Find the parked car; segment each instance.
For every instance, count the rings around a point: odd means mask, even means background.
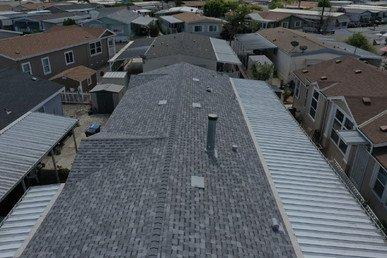
[[[93,123],[86,129],[85,133],[86,137],[87,137],[91,136],[100,132],[101,124],[97,123]]]

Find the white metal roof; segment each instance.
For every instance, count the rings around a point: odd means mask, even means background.
[[[54,185],[37,186],[29,188],[25,194],[8,215],[0,224],[0,257],[15,257],[21,250],[18,249],[25,247],[31,237],[38,227],[40,222],[51,207],[56,198],[59,194],[64,185],[65,184],[52,184]]]
[[[362,136],[360,132],[356,130],[347,130],[345,131],[339,131],[338,134],[339,135],[341,139],[343,139],[346,144],[364,144],[368,143],[366,139]]]
[[[148,26],[153,22],[157,20],[157,19],[154,18],[149,16],[141,16],[137,18],[132,21],[131,23],[143,26]]]
[[[124,86],[123,85],[111,84],[97,84],[91,91],[90,89],[90,93],[101,91],[117,92],[115,93],[117,93],[123,90],[124,88]]]
[[[242,63],[241,62],[229,44],[224,40],[214,38],[210,38],[211,43],[213,47],[217,61],[223,63],[228,63],[240,65]]]
[[[172,15],[164,15],[166,16],[161,16],[160,18],[168,22],[169,23],[173,24],[176,23],[182,23],[184,22],[176,18]]]
[[[33,112],[0,131],[0,200],[2,200],[10,190],[12,190],[43,157],[70,131],[74,128],[77,123],[77,119],[35,112]]]
[[[104,78],[126,78],[127,76],[127,72],[124,72],[117,71],[113,72],[106,72],[103,77]]]
[[[276,12],[285,13],[301,15],[319,16],[321,15],[321,11],[317,10],[309,10],[293,9],[277,8],[269,11]],[[326,11],[325,13],[324,11],[324,16],[338,17],[344,15],[344,13],[338,12],[332,12]]]
[[[306,135],[291,115],[280,102],[270,87],[265,82],[236,79],[231,79],[247,120],[260,152],[270,172],[273,181],[304,256],[309,257],[387,257],[387,245],[381,233],[363,210],[360,205],[343,184],[338,176],[319,151]]]

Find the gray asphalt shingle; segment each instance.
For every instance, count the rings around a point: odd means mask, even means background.
[[[293,257],[294,252],[287,233],[272,231],[272,218],[282,220],[234,92],[228,77],[206,69],[187,64],[176,64],[141,75],[133,82],[100,134],[83,141],[66,185],[53,207],[24,252],[26,257],[113,256],[160,256],[164,257],[187,256],[224,256]],[[207,125],[207,116],[210,112],[218,114],[217,137],[217,151],[219,155],[216,160],[210,159],[205,152]],[[204,177],[204,189],[191,187],[191,176]],[[201,103],[201,108],[194,108],[192,103]],[[165,105],[158,105],[160,100],[168,100]],[[235,151],[232,145],[238,145]],[[211,86],[212,92],[206,90]]]

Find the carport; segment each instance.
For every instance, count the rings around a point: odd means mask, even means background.
[[[0,203],[20,182],[25,192],[26,188],[24,179],[39,163],[43,157],[51,152],[53,154],[54,147],[76,127],[78,122],[76,119],[37,112],[30,112],[12,124],[0,131]],[[54,155],[51,156],[56,170],[56,164]],[[59,180],[58,175],[56,174],[58,182]]]

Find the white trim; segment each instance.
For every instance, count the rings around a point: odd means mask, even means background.
[[[381,169],[387,172],[387,170],[377,162],[376,161],[374,166],[371,183],[370,187],[372,192],[380,203],[382,203],[384,207],[386,205],[387,195],[387,181],[386,184],[384,185],[384,189],[381,197],[379,196],[378,195],[374,190],[375,185],[380,168]]]
[[[309,103],[308,114],[310,118],[311,118],[314,123],[315,119],[315,118],[317,114],[318,107],[320,96],[320,92],[316,89],[318,88],[313,87],[312,95],[311,95],[312,97]],[[315,114],[313,118],[311,114],[310,115],[310,111],[312,107],[312,102],[314,99],[314,93],[317,92],[319,97],[318,98],[316,101],[317,103],[316,102],[316,107],[315,109],[313,108],[315,110]]]
[[[194,25],[193,28],[193,32],[203,32],[203,27],[205,26],[201,25]],[[200,31],[196,31],[195,29],[196,27],[200,27],[202,29]]]
[[[28,64],[29,68],[29,74],[32,75],[32,69],[31,64],[28,60],[28,62],[25,62],[21,64],[21,68],[23,73],[27,73],[28,72],[24,70],[23,66],[27,64]]]
[[[301,27],[302,24],[301,21],[295,21],[294,23],[294,27],[297,28]]]
[[[74,52],[75,51],[72,50],[64,52],[66,66],[69,65],[74,64],[75,62],[75,57]],[[72,57],[73,61],[71,62],[67,62],[67,56],[65,56],[69,53],[72,53]]]
[[[41,62],[44,75],[47,75],[52,73],[52,71],[49,57],[47,56],[42,58],[41,57]],[[48,64],[49,71],[46,72],[45,69],[44,60],[47,60]]]
[[[89,77],[88,76],[87,81],[88,86],[92,85],[92,79],[93,78]]]

